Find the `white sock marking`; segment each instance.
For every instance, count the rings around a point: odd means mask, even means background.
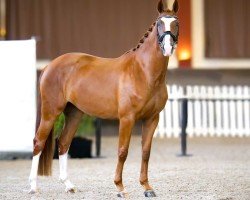
[[[68,152],[62,155],[59,155],[59,165],[60,173],[59,180],[65,184],[66,185],[66,189],[65,189],[67,193],[70,190],[75,188],[75,186],[66,178],[68,178],[67,175],[67,162]]]
[[[65,181],[67,178],[67,162],[68,152],[63,155],[59,155],[59,164],[60,174],[59,178],[61,181]]]
[[[32,190],[36,191],[37,189],[37,181],[38,171],[39,157],[40,159],[41,152],[40,152],[35,156],[33,156],[31,170],[29,178],[30,186],[31,186],[31,190]]]

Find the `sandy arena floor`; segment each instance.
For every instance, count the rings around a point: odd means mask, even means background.
[[[250,200],[250,138],[234,138],[227,139],[219,138],[201,138],[197,139],[189,139],[188,150],[194,156],[190,157],[176,157],[176,154],[180,151],[179,140],[173,139],[154,139],[150,163],[150,169],[149,173],[150,181],[155,190],[158,197],[154,199],[175,200],[181,199],[185,200],[188,199],[192,200],[201,199],[230,200]],[[21,200],[48,199],[88,199],[92,200],[103,199],[116,199],[116,191],[113,180],[116,163],[116,148],[117,138],[107,137],[102,140],[102,154],[105,158],[97,159],[69,160],[69,175],[73,183],[76,184],[79,190],[76,194],[65,194],[64,187],[58,180],[58,161],[54,160],[54,175],[49,178],[39,178],[40,193],[35,195],[30,195],[25,192],[28,188],[28,178],[31,162],[30,160],[0,161],[0,199],[17,199]],[[140,138],[135,136],[131,141],[131,146],[128,159],[125,166],[124,173],[124,182],[129,193],[129,199],[143,199],[143,190],[139,184],[140,154]]]

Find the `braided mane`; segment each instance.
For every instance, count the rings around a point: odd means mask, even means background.
[[[139,41],[137,46],[130,50],[125,53],[129,53],[132,49],[132,51],[135,51],[140,48],[140,47],[145,41],[153,30],[154,26],[155,28],[156,22],[154,22],[150,27]]]

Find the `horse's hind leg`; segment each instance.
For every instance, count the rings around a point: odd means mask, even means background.
[[[66,107],[64,112],[65,116],[65,125],[61,135],[60,134],[59,141],[59,150],[58,148],[59,154],[59,159],[60,173],[59,180],[64,183],[66,187],[65,191],[73,193],[77,191],[75,187],[70,181],[68,178],[67,173],[67,162],[68,150],[74,136],[77,130],[78,126],[79,123],[83,115],[83,113],[78,109],[74,106],[72,104],[68,103]]]
[[[31,170],[29,178],[31,188],[29,192],[29,193],[33,193],[37,192],[37,184],[38,166],[40,169],[40,166],[41,162],[47,162],[48,157],[44,159],[41,161],[41,155],[43,151],[47,138],[50,136],[49,142],[53,142],[53,137],[52,132],[53,126],[57,116],[50,117],[46,119],[42,116],[39,128],[38,129],[36,135],[34,139],[34,144],[33,157]],[[46,164],[50,166],[47,167],[51,167],[51,162],[50,162]],[[46,145],[47,147],[48,143],[48,141]],[[54,151],[52,150],[50,149],[50,151]],[[53,154],[53,152],[50,153]],[[39,162],[40,159],[40,164]],[[48,175],[50,174],[45,174]]]
[[[157,114],[157,115],[153,117],[146,120],[145,119],[143,123],[142,138],[142,159],[141,163],[140,182],[143,187],[144,187],[145,191],[144,193],[145,197],[154,197],[156,196],[152,188],[149,184],[148,179],[148,164],[150,156],[151,147],[153,135],[156,128],[158,124],[159,118],[159,114]]]
[[[46,93],[41,93],[41,105],[38,105],[38,109],[40,116],[38,115],[37,121],[39,125],[34,140],[33,158],[32,163],[31,170],[29,178],[31,188],[29,193],[33,193],[37,192],[37,178],[38,174],[41,175],[47,176],[51,175],[52,161],[54,152],[54,148],[53,129],[54,123],[59,114],[61,114],[64,109],[66,105],[66,102],[61,94],[57,94],[57,98],[51,98],[49,91],[44,92]]]

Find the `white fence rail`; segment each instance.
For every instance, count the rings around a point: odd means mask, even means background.
[[[180,116],[181,110],[181,99],[186,98],[188,99],[188,114],[187,133],[189,137],[198,136],[237,136],[241,137],[246,136],[250,136],[250,86],[188,86],[185,87],[173,85],[168,87],[169,99],[164,109],[160,114],[160,121],[155,133],[155,137],[179,137],[181,130],[181,120],[182,116]]]

